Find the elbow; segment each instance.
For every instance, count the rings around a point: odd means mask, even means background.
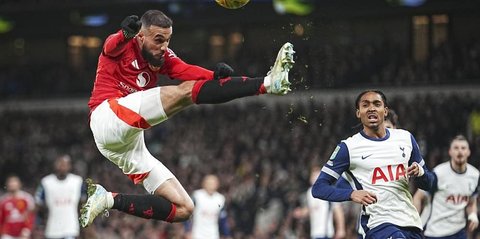
[[[311,193],[314,198],[322,199],[323,200],[325,199],[323,194],[320,192],[322,192],[321,187],[322,189],[321,185],[316,183],[317,184],[314,184],[312,188]]]

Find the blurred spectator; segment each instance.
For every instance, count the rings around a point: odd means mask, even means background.
[[[55,173],[45,176],[38,187],[36,192],[35,199],[39,207],[47,208],[48,212],[48,217],[45,230],[45,237],[48,239],[73,239],[79,236],[79,232],[78,209],[81,197],[85,197],[85,191],[83,187],[83,180],[80,176],[70,173],[71,169],[71,159],[69,155],[59,155],[55,161]]]
[[[33,197],[28,193],[22,190],[22,184],[20,178],[17,176],[12,175],[7,177],[5,185],[6,187],[6,194],[0,198],[0,239],[27,239],[31,237],[34,220],[34,213],[35,205]]]

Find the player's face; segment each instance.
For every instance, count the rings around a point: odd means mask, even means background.
[[[63,156],[63,157],[57,160],[55,166],[57,175],[61,177],[62,178],[66,176],[70,171],[71,169],[71,165],[70,158],[67,156]]]
[[[19,178],[17,177],[10,177],[7,179],[6,186],[6,190],[11,193],[16,192],[21,189],[21,183]]]
[[[369,128],[375,130],[379,129],[380,126],[384,127],[384,118],[388,113],[388,109],[385,105],[381,97],[378,93],[372,92],[366,92],[361,98],[359,102],[359,107],[356,112],[356,116],[360,119],[364,127]]]
[[[451,143],[449,151],[449,155],[455,164],[461,165],[466,163],[468,158],[470,155],[470,151],[468,142],[464,140],[455,140]]]
[[[138,36],[139,41],[142,55],[150,64],[156,67],[162,66],[164,59],[164,55],[168,48],[169,43],[172,35],[172,27],[164,28],[157,26],[152,25],[147,28],[142,28]]]
[[[213,175],[209,175],[205,177],[203,184],[203,188],[209,193],[211,193],[216,192],[219,186],[219,181],[217,177]]]

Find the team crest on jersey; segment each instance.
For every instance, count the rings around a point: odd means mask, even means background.
[[[144,87],[149,84],[150,79],[150,75],[146,72],[142,72],[137,75],[137,79],[136,82],[139,87]]]
[[[405,147],[399,146],[399,148],[402,152],[402,156],[404,159],[406,155],[405,152]]]

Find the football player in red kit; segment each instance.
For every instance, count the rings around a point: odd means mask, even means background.
[[[35,205],[33,197],[28,193],[21,190],[22,184],[20,180],[17,176],[9,176],[6,180],[6,187],[7,193],[0,198],[0,239],[26,239],[30,237],[34,221],[34,213]]]
[[[136,16],[129,16],[121,23],[122,29],[107,38],[99,59],[97,74],[89,104],[91,110],[90,125],[97,147],[104,156],[114,163],[136,184],[142,184],[151,195],[135,195],[107,192],[101,185],[90,183],[88,190],[89,198],[81,210],[80,221],[83,227],[90,225],[97,215],[111,208],[140,217],[175,222],[184,221],[190,218],[194,207],[193,202],[183,187],[171,172],[158,160],[149,153],[144,143],[144,130],[163,122],[176,113],[193,104],[217,104],[243,97],[269,93],[284,96],[289,90],[288,72],[293,65],[293,46],[289,42],[282,46],[272,67],[265,77],[252,78],[246,77],[231,77],[233,71],[227,64],[218,64],[214,72],[198,66],[188,64],[181,60],[168,46],[172,36],[172,20],[159,10],[149,10],[140,19]],[[178,85],[157,87],[157,73],[184,81]]]

